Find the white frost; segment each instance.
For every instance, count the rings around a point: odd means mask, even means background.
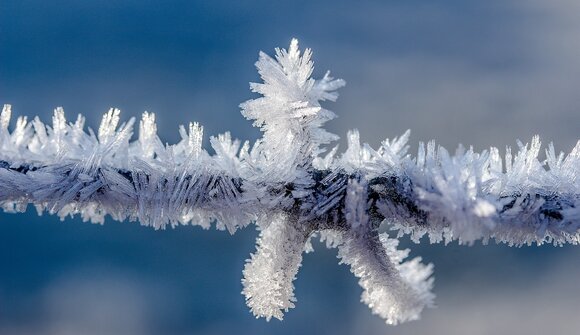
[[[263,131],[263,137],[251,145],[232,138],[228,132],[208,139],[215,154],[209,154],[203,147],[203,127],[197,123],[179,127],[180,141],[175,144],[163,144],[157,133],[154,113],[144,113],[139,123],[137,140],[131,141],[135,119],[122,123],[119,109],[112,109],[104,115],[97,132],[85,128],[85,118],[79,115],[74,122],[67,122],[63,108],[55,109],[51,125],[20,116],[10,132],[11,105],[4,105],[0,118],[0,206],[7,212],[23,212],[30,203],[41,213],[45,211],[60,216],[79,215],[85,220],[103,224],[107,215],[116,220],[138,221],[157,230],[189,223],[209,228],[212,224],[231,233],[254,222],[260,231],[256,250],[244,267],[243,292],[251,311],[258,317],[282,319],[284,313],[296,303],[293,285],[304,251],[312,251],[311,239],[317,235],[330,247],[337,247],[341,262],[349,265],[363,289],[362,300],[378,315],[391,324],[417,319],[424,308],[432,305],[432,265],[422,265],[419,257],[405,262],[409,250],[397,250],[398,241],[378,232],[382,224],[417,241],[426,234],[432,243],[458,241],[469,245],[480,239],[485,243],[492,239],[512,245],[552,243],[557,245],[580,243],[580,141],[568,155],[557,154],[552,144],[548,146],[545,161],[538,160],[542,144],[537,136],[528,144],[518,143],[518,152],[506,149],[505,158],[496,147],[480,153],[461,147],[453,154],[432,142],[421,144],[415,157],[408,153],[409,130],[399,138],[384,140],[378,150],[361,141],[357,130],[347,133],[348,147],[342,155],[336,147],[323,156],[329,144],[339,138],[322,127],[336,116],[320,103],[337,99],[337,91],[345,82],[326,75],[318,81],[312,78],[313,66],[310,49],[300,52],[297,40],[292,40],[289,49],[276,49],[275,59],[261,52],[256,65],[263,82],[249,85],[260,97],[241,104],[242,114]]]

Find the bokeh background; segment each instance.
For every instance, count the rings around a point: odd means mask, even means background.
[[[572,0],[408,1],[295,1],[283,3],[271,1],[80,1],[0,0],[0,103],[11,103],[15,115],[39,116],[49,122],[54,108],[62,105],[70,120],[83,113],[92,129],[97,127],[102,114],[110,107],[122,108],[125,120],[146,111],[157,113],[161,139],[174,144],[179,124],[201,121],[208,136],[230,130],[237,138],[255,140],[260,134],[239,113],[238,103],[254,97],[247,83],[259,79],[253,65],[260,49],[272,54],[275,47],[286,47],[293,36],[313,50],[318,77],[328,69],[348,83],[338,102],[326,106],[340,115],[327,128],[342,136],[350,128],[359,128],[363,140],[376,147],[383,138],[396,136],[411,128],[413,153],[419,141],[433,139],[451,149],[462,143],[482,150],[491,145],[504,148],[519,139],[528,142],[535,133],[567,153],[580,137],[580,2]],[[572,334],[580,330],[580,289],[580,248],[551,246],[515,248],[499,245],[464,247],[401,242],[435,265],[437,308],[424,311],[422,320],[395,327],[387,326],[359,302],[360,288],[346,266],[337,266],[336,251],[316,245],[316,253],[306,255],[296,284],[297,308],[287,313],[284,322],[255,320],[244,305],[240,280],[244,261],[254,249],[255,230],[251,226],[231,236],[225,232],[186,227],[157,232],[134,223],[108,222],[103,226],[46,216],[39,217],[32,210],[25,214],[0,214],[0,334],[176,334],[478,334],[501,333],[524,334]]]

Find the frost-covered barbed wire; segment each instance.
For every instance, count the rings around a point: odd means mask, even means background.
[[[336,115],[320,105],[324,100],[335,101],[344,81],[331,78],[328,73],[320,81],[311,78],[313,68],[310,49],[301,54],[295,39],[288,50],[277,49],[275,59],[261,52],[256,65],[264,83],[251,83],[251,89],[262,97],[241,104],[242,114],[263,130],[264,136],[251,146],[232,139],[229,133],[209,138],[214,156],[202,148],[203,128],[196,123],[180,128],[181,142],[164,146],[156,133],[155,114],[144,113],[139,125],[138,140],[131,142],[134,119],[120,125],[119,110],[112,109],[105,115],[97,132],[84,130],[84,119],[80,114],[74,123],[67,123],[61,108],[55,110],[51,127],[35,118],[30,124],[25,117],[19,117],[13,132],[8,131],[12,108],[5,104],[0,117],[0,202],[4,211],[21,212],[32,203],[40,213],[46,211],[62,218],[78,214],[85,220],[102,224],[107,214],[115,220],[137,221],[157,229],[191,223],[208,229],[211,223],[232,232],[254,222],[260,231],[256,251],[246,263],[243,273],[243,293],[252,312],[258,317],[282,319],[283,313],[294,306],[293,282],[300,266],[303,252],[312,250],[310,239],[318,236],[330,247],[337,247],[341,263],[349,264],[363,289],[362,301],[389,324],[417,319],[424,307],[432,305],[432,265],[424,265],[419,258],[406,261],[409,250],[397,250],[398,240],[378,231],[382,223],[401,234],[409,234],[416,243],[424,234],[433,242],[457,241],[468,244],[481,239],[485,244],[491,239],[512,245],[552,243],[557,245],[580,243],[580,140],[569,155],[556,154],[552,145],[548,146],[546,161],[539,161],[540,141],[535,136],[530,144],[518,143],[519,151],[513,156],[509,147],[503,159],[495,147],[481,153],[460,147],[453,156],[433,142],[421,144],[415,158],[408,153],[409,131],[399,138],[384,141],[377,150],[360,143],[358,131],[348,132],[348,149],[338,156],[336,147],[324,156],[325,146],[338,138],[321,127]]]

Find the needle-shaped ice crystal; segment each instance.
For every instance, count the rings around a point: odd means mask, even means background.
[[[425,234],[433,242],[457,240],[461,243],[494,240],[512,245],[553,243],[557,245],[580,243],[580,140],[569,155],[557,154],[551,144],[548,148],[546,161],[538,160],[541,146],[538,136],[529,144],[518,143],[519,151],[514,153],[508,148],[503,160],[497,148],[479,153],[461,147],[453,154],[431,142],[420,145],[416,157],[408,153],[408,130],[402,137],[383,141],[378,150],[361,141],[357,130],[347,133],[348,147],[342,155],[335,147],[326,155],[327,145],[338,138],[322,127],[336,116],[320,104],[325,101],[335,101],[344,82],[326,75],[320,80],[312,79],[313,67],[310,50],[300,51],[297,40],[292,40],[289,49],[276,49],[275,59],[262,52],[256,65],[263,82],[250,84],[251,89],[262,96],[241,104],[242,114],[263,131],[263,137],[252,145],[233,139],[229,133],[211,137],[209,142],[216,154],[210,155],[203,147],[203,127],[196,123],[180,128],[181,142],[165,146],[158,136],[154,113],[144,113],[140,122],[137,141],[131,141],[134,119],[122,124],[119,110],[111,109],[103,118],[97,133],[84,129],[85,118],[79,115],[74,123],[67,122],[62,107],[55,110],[52,126],[43,124],[37,117],[30,124],[25,117],[18,118],[15,128],[10,132],[11,106],[5,105],[0,116],[0,206],[7,212],[22,212],[31,203],[41,213],[45,211],[64,217],[78,214],[85,220],[102,223],[107,215],[116,220],[135,220],[157,229],[184,224],[196,224],[208,229],[213,224],[232,233],[250,223],[255,223],[260,231],[256,250],[247,261],[243,273],[243,294],[252,313],[257,317],[282,319],[284,312],[295,306],[294,282],[301,264],[303,252],[313,250],[309,240],[318,235],[329,247],[338,248],[339,261],[348,265],[363,289],[362,301],[389,324],[417,319],[424,308],[432,305],[432,265],[423,265],[419,257],[406,261],[409,250],[397,250],[398,240],[379,231],[381,225],[412,237],[417,242]]]

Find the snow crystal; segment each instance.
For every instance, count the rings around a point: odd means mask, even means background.
[[[405,261],[409,250],[397,250],[398,241],[379,231],[380,225],[386,225],[400,235],[409,234],[414,242],[427,235],[432,243],[458,241],[469,245],[480,239],[485,243],[492,239],[512,245],[552,243],[557,245],[580,243],[580,140],[568,155],[555,152],[553,145],[548,146],[545,161],[540,161],[541,141],[535,136],[529,145],[518,142],[518,153],[507,149],[503,159],[496,147],[480,153],[461,147],[453,154],[432,142],[420,145],[416,157],[408,153],[409,130],[398,138],[384,140],[378,150],[361,141],[357,130],[347,133],[348,147],[341,155],[336,146],[323,156],[329,145],[338,138],[322,127],[336,116],[320,103],[337,100],[336,90],[346,83],[327,74],[320,80],[312,79],[313,67],[310,50],[300,51],[297,40],[292,40],[289,49],[276,49],[275,58],[261,52],[256,65],[263,82],[250,84],[251,90],[262,96],[240,104],[242,114],[264,133],[253,145],[234,139],[227,133],[208,139],[215,153],[211,156],[203,147],[203,127],[197,123],[179,127],[180,141],[175,144],[165,144],[158,138],[155,114],[144,112],[139,123],[137,140],[130,142],[135,119],[122,123],[119,109],[112,109],[105,114],[96,134],[91,129],[85,130],[85,118],[79,115],[74,123],[67,122],[63,108],[55,109],[51,127],[36,119],[19,118],[10,132],[11,105],[4,105],[0,118],[0,206],[7,212],[23,212],[30,203],[41,213],[45,211],[60,216],[79,215],[84,220],[103,224],[107,215],[115,220],[131,220],[158,229],[191,223],[208,229],[212,224],[231,233],[253,222],[260,231],[256,251],[244,266],[243,293],[251,311],[256,317],[279,318],[296,303],[293,282],[299,269],[304,251],[312,251],[311,239],[318,236],[329,248],[337,248],[341,262],[349,265],[363,289],[362,300],[375,313],[391,324],[417,319],[424,308],[432,305],[432,266],[422,264],[419,258]]]

